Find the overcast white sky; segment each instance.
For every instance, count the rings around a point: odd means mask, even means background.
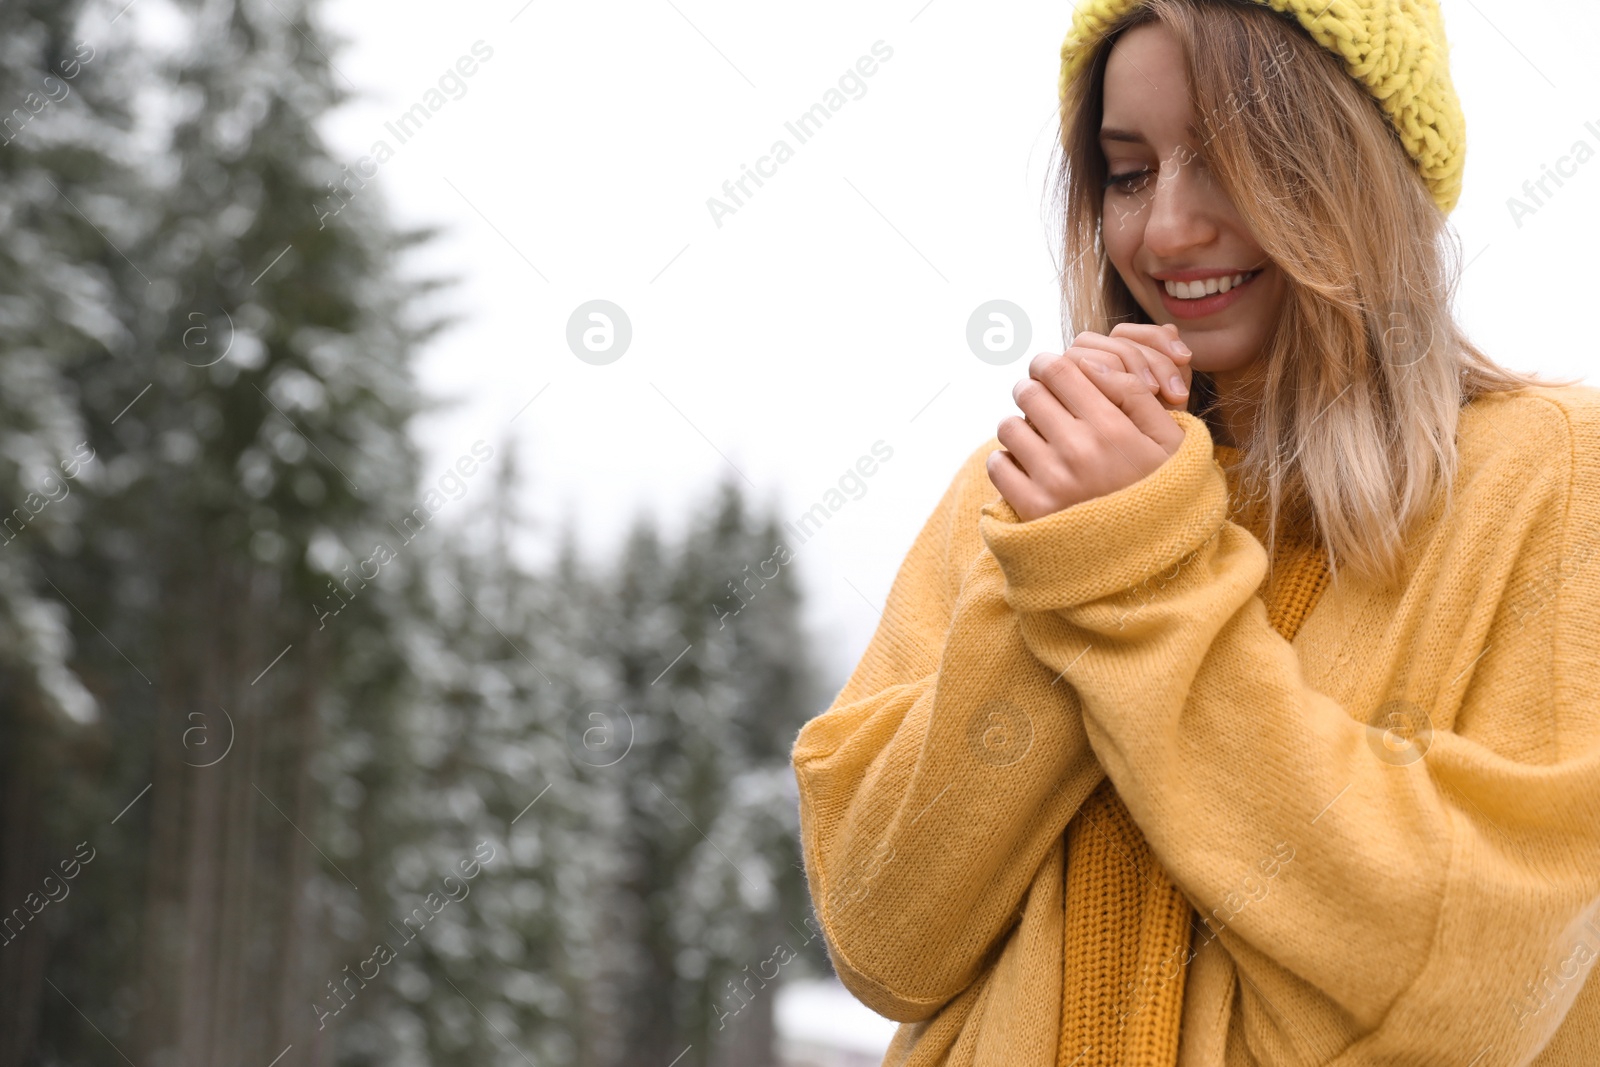
[[[327,19],[347,41],[331,58],[363,95],[326,127],[336,149],[353,163],[381,137],[396,151],[372,180],[403,223],[441,223],[450,231],[415,267],[462,275],[450,301],[468,320],[432,343],[422,369],[426,387],[461,404],[419,425],[432,467],[442,468],[475,441],[514,432],[530,476],[527,553],[541,559],[563,513],[576,512],[592,558],[611,553],[635,511],[649,508],[675,533],[729,471],[789,518],[799,517],[880,439],[894,454],[797,557],[833,668],[847,671],[867,643],[899,561],[960,462],[1013,410],[1009,391],[1027,364],[987,365],[966,347],[966,322],[979,303],[1002,298],[1023,307],[1034,325],[1029,353],[1062,346],[1046,202],[1059,50],[1071,6],[1027,0],[995,6],[952,0],[762,6],[713,0],[641,0],[590,5],[521,0],[436,4],[333,0]],[[1469,123],[1465,194],[1452,218],[1470,262],[1458,303],[1469,332],[1494,357],[1516,368],[1586,375],[1597,347],[1592,326],[1575,320],[1592,283],[1600,157],[1581,166],[1553,200],[1517,227],[1505,201],[1581,140],[1600,151],[1600,78],[1592,54],[1600,11],[1554,0],[1443,0],[1454,77]],[[634,333],[626,354],[603,367],[576,359],[564,340],[573,310],[598,298],[624,308]],[[807,144],[785,130],[881,40],[893,54]],[[481,40],[493,54],[403,146],[387,128]],[[719,229],[705,203],[782,137],[797,150]]]

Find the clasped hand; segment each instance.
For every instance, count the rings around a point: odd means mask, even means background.
[[[1030,521],[1132,485],[1161,466],[1181,445],[1185,431],[1166,412],[1186,408],[1190,354],[1174,325],[1119,324],[1107,335],[1080,331],[1064,354],[1042,353],[1030,362],[1029,375],[1014,388],[1013,397],[1023,414],[1001,420],[996,435],[1005,448],[991,453],[986,464],[990,480],[1022,521]],[[1174,388],[1175,375],[1183,388]]]

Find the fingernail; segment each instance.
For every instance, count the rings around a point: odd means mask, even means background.
[[[1174,394],[1179,395],[1186,395],[1188,391],[1184,385],[1182,379],[1178,375],[1174,375],[1169,379],[1169,384]]]
[[[1107,373],[1107,367],[1100,362],[1088,359],[1084,359],[1081,365],[1098,373]]]
[[[1153,391],[1159,391],[1159,385],[1152,372],[1149,371],[1147,367],[1141,370],[1143,378]]]

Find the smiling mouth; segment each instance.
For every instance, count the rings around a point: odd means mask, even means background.
[[[1230,276],[1221,276],[1202,281],[1186,282],[1156,279],[1161,283],[1168,297],[1177,300],[1200,300],[1206,297],[1228,292],[1248,284],[1263,272],[1259,269]]]

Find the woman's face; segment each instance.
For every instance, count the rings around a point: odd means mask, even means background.
[[[1180,46],[1166,25],[1153,21],[1124,32],[1111,51],[1104,75],[1104,103],[1100,142],[1108,164],[1109,183],[1104,191],[1102,231],[1109,257],[1132,295],[1156,324],[1175,323],[1193,353],[1192,368],[1214,374],[1220,384],[1255,361],[1269,336],[1285,298],[1286,285],[1200,157]]]

